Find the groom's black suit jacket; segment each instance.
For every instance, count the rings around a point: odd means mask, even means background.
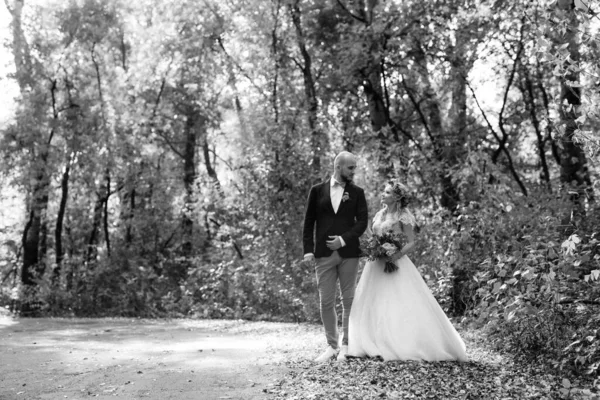
[[[339,255],[344,258],[351,258],[358,257],[360,253],[359,244],[359,238],[367,228],[368,222],[368,207],[363,189],[351,183],[347,183],[344,189],[344,195],[336,214],[331,203],[330,190],[330,179],[323,182],[312,187],[309,193],[304,222],[303,237],[304,254],[313,253],[317,258],[330,256],[334,252],[326,246],[326,241],[331,240],[329,236],[341,236],[346,245],[338,250]]]

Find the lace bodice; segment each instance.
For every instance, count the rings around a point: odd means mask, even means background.
[[[404,209],[398,217],[395,214],[387,213],[385,209],[381,209],[374,217],[372,225],[372,230],[375,235],[380,235],[391,230],[395,233],[402,233],[402,229],[401,225],[409,225],[413,227],[416,225],[415,217],[408,210]]]

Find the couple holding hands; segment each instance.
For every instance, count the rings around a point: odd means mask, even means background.
[[[348,152],[342,152],[335,157],[333,177],[312,187],[308,196],[303,232],[304,262],[315,269],[319,296],[321,317],[325,330],[328,347],[314,361],[325,362],[334,358],[342,362],[347,356],[362,357],[380,357],[386,360],[420,360],[431,361],[454,360],[466,361],[465,344],[431,293],[414,265],[407,256],[414,246],[415,219],[407,208],[409,195],[407,188],[401,183],[392,181],[386,185],[381,195],[382,208],[376,213],[372,221],[370,234],[379,235],[390,233],[402,236],[405,244],[388,259],[398,267],[394,272],[386,272],[385,259],[374,259],[366,263],[357,286],[358,263],[360,252],[359,239],[369,225],[368,210],[364,190],[353,183],[357,162],[356,156]],[[343,335],[340,343],[335,305],[338,281],[341,291],[343,310]]]

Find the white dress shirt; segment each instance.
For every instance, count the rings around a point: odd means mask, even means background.
[[[345,189],[345,183],[338,181],[332,176],[330,183],[330,195],[333,208],[335,213],[337,214]],[[341,247],[344,247],[346,245],[345,242],[341,236],[339,238],[341,243]]]
[[[345,184],[338,181],[332,176],[330,183],[330,194],[332,206],[336,214],[337,214],[345,188]]]

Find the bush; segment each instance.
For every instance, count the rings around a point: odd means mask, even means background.
[[[461,256],[458,263],[470,278],[462,284],[462,290],[474,305],[466,312],[478,324],[487,327],[493,342],[499,347],[512,353],[534,358],[543,357],[556,367],[578,373],[597,373],[599,356],[594,325],[590,323],[598,313],[600,289],[600,253],[596,232],[585,229],[599,224],[563,223],[572,206],[568,199],[557,197],[544,191],[537,191],[526,197],[516,197],[509,203],[501,206],[480,208],[477,213],[466,211],[461,219],[463,233],[455,244]],[[595,214],[589,214],[586,219],[593,219]]]

